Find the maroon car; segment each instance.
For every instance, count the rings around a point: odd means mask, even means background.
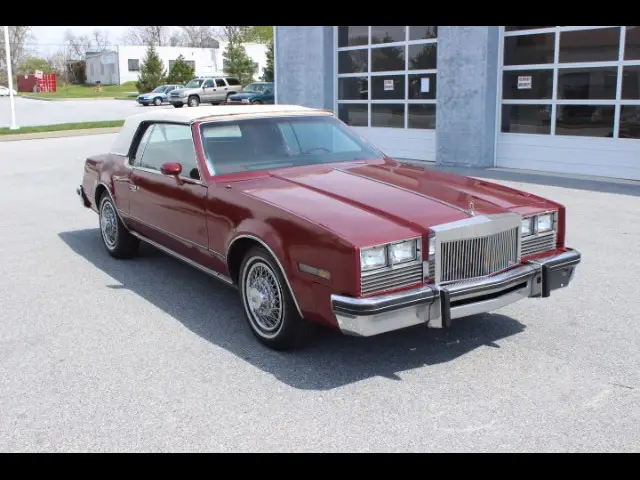
[[[582,256],[565,245],[565,208],[556,202],[492,183],[393,161],[327,111],[282,105],[209,107],[145,112],[127,119],[109,153],[88,157],[78,192],[84,206],[98,212],[101,235],[108,252],[115,258],[133,258],[142,240],[238,289],[252,334],[270,348],[285,349],[295,346],[309,322],[322,323],[350,335],[369,336],[416,325],[441,328],[450,326],[452,319],[494,310],[528,297],[543,298],[569,283]]]

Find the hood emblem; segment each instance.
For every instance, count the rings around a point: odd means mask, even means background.
[[[473,216],[475,215],[475,204],[473,200],[472,199],[469,203],[468,213]]]

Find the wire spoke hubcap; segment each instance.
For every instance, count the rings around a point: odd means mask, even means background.
[[[273,271],[266,264],[259,262],[250,267],[245,280],[246,303],[250,314],[255,324],[260,330],[266,334],[274,334],[281,326],[283,319],[282,291],[278,281]]]
[[[105,242],[109,248],[114,248],[117,240],[117,218],[113,207],[110,202],[104,202],[102,209],[102,214],[100,220],[102,236]]]

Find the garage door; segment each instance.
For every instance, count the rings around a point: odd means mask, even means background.
[[[569,27],[547,26],[533,27],[507,26],[502,29],[502,75],[500,103],[500,129],[497,142],[496,165],[502,167],[564,173],[602,176],[640,180],[640,26],[595,26]]]
[[[336,91],[337,95],[335,109],[340,119],[352,126],[363,136],[371,140],[386,153],[395,158],[402,158],[435,161],[436,76],[437,60],[437,26],[337,26],[335,30]]]

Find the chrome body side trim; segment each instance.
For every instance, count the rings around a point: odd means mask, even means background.
[[[169,255],[201,271],[217,279],[230,286],[235,286],[230,278],[203,266],[184,256],[179,254],[168,248],[151,240],[135,231],[130,232],[136,237]]]
[[[414,289],[397,293],[370,298],[355,298],[336,295],[331,295],[331,303],[339,328],[344,334],[356,336],[372,336],[416,325],[424,325],[431,328],[445,328],[451,326],[451,320],[476,314],[490,312],[526,298],[545,298],[550,296],[551,291],[568,286],[573,278],[576,267],[581,262],[581,254],[574,249],[518,265],[507,271],[491,276],[470,281],[446,285],[427,285]]]
[[[300,316],[303,318],[303,315],[299,305],[292,287],[290,283],[286,272],[282,264],[275,253],[264,241],[257,237],[249,234],[242,234],[233,238],[227,247],[226,258],[228,258],[229,253],[234,243],[239,240],[245,238],[251,239],[259,243],[269,252],[276,262],[284,278],[293,300],[293,301]]]

